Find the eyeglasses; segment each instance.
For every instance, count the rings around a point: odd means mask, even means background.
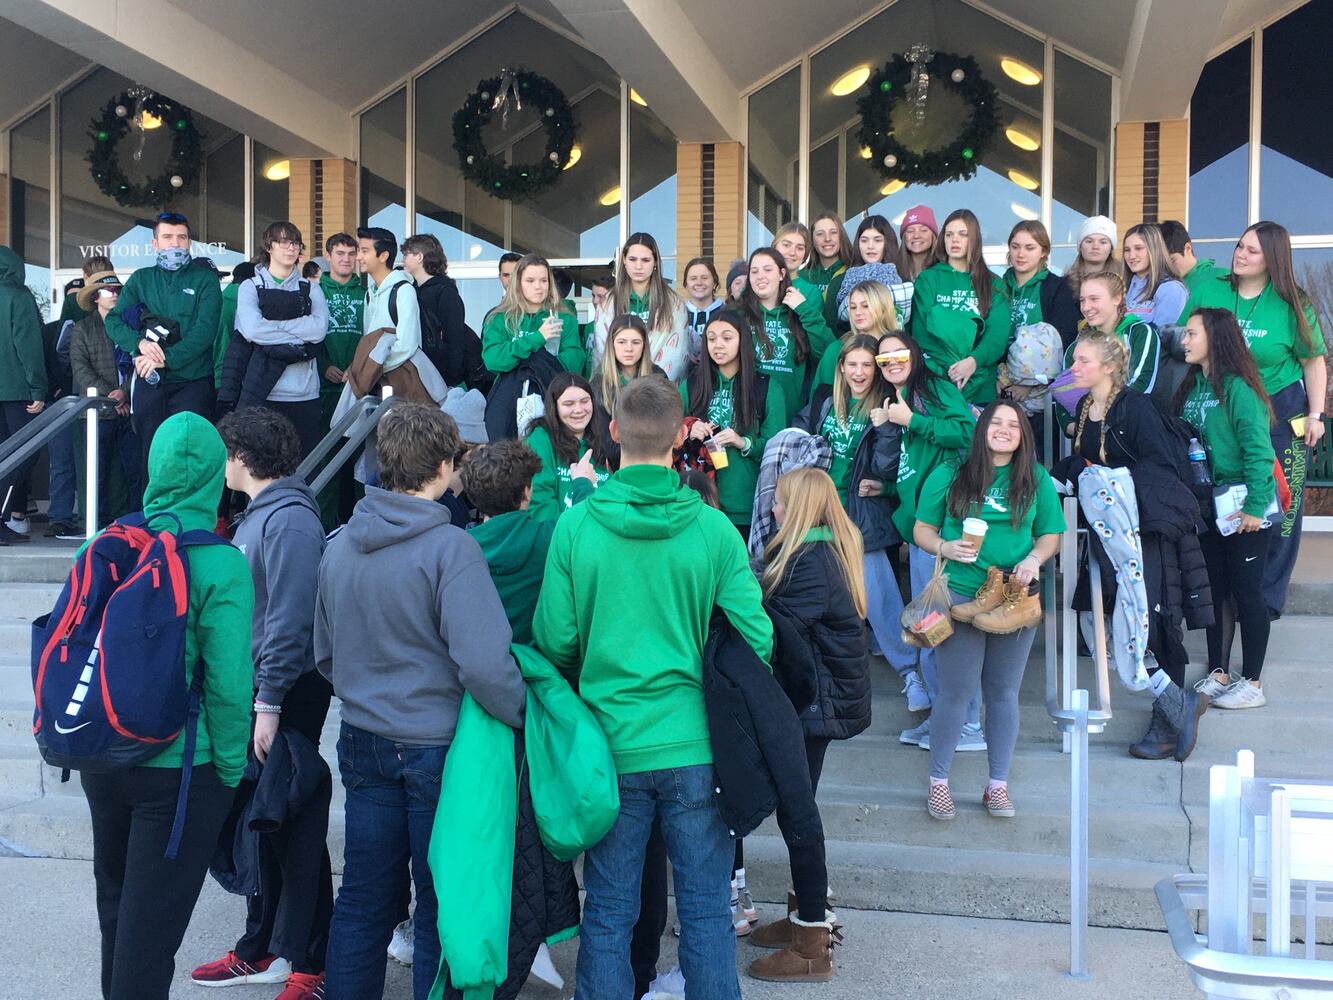
[[[910,363],[912,354],[908,351],[902,351],[876,355],[875,362],[880,367],[885,367],[896,364],[900,365]]]
[[[272,240],[271,246],[284,249],[291,249],[304,250],[306,244],[296,240],[284,238]]]
[[[158,216],[156,221],[169,224],[188,225],[188,220],[184,215],[174,212],[161,212]]]

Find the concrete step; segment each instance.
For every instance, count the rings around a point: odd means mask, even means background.
[[[63,583],[68,575],[80,542],[40,538],[35,538],[28,544],[7,546],[0,550],[0,583]]]

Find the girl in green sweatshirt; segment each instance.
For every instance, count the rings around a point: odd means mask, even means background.
[[[680,388],[687,415],[697,419],[689,434],[698,441],[710,437],[727,448],[727,466],[715,471],[721,511],[748,536],[759,469],[767,440],[783,429],[786,407],[782,387],[771,378],[758,373],[750,327],[742,315],[732,310],[723,310],[710,321],[705,331],[705,354],[702,363]]]
[[[878,280],[868,280],[854,285],[846,298],[851,331],[832,343],[825,351],[817,367],[812,384],[812,390],[822,385],[832,385],[840,351],[849,339],[858,335],[865,335],[878,339],[888,333],[898,331],[900,327],[893,296],[889,288]]]
[[[949,378],[972,404],[983,405],[996,398],[997,365],[1007,350],[1010,331],[1009,311],[1004,295],[982,258],[982,238],[978,220],[970,210],[962,209],[949,214],[936,245],[935,264],[922,273],[915,282],[909,331],[920,345],[929,368]]]
[[[820,308],[822,317],[822,308],[826,287],[821,287],[807,277],[807,269],[811,259],[811,238],[809,229],[801,222],[789,222],[780,227],[775,235],[772,245],[782,256],[786,264],[791,283],[811,305],[812,310],[816,305]]]
[[[543,349],[552,353],[566,372],[582,372],[586,356],[580,340],[577,317],[564,306],[554,283],[546,260],[535,255],[527,255],[518,262],[500,304],[485,321],[482,334],[482,359],[487,370],[496,375],[512,371],[525,359]]]
[[[811,261],[803,276],[820,289],[822,299],[826,306],[828,290],[834,280],[847,269],[852,257],[851,244],[841,217],[836,212],[826,211],[815,216],[810,226],[813,249]]]
[[[786,427],[805,400],[807,366],[815,363],[831,340],[831,335],[820,314],[817,299],[812,301],[791,283],[786,262],[777,249],[763,246],[750,255],[748,281],[740,303],[753,332],[759,370],[769,375],[781,388],[786,409],[783,418]]]
[[[1219,708],[1258,708],[1267,702],[1259,682],[1270,634],[1270,609],[1256,597],[1261,594],[1272,533],[1270,506],[1275,498],[1274,454],[1269,433],[1274,417],[1254,359],[1233,313],[1223,308],[1200,308],[1190,315],[1182,341],[1186,361],[1194,367],[1176,395],[1182,418],[1195,427],[1205,447],[1215,489],[1241,485],[1247,491],[1240,513],[1224,529],[1210,513],[1208,530],[1199,537],[1212,587],[1214,607],[1221,608],[1231,596],[1240,628],[1243,666],[1241,679],[1232,682],[1226,661],[1222,615],[1207,630],[1210,675],[1199,689]]]
[[[540,422],[534,424],[527,437],[527,443],[541,460],[542,469],[533,479],[529,512],[537,521],[554,520],[565,510],[584,499],[610,475],[613,466],[600,422],[594,419],[595,409],[591,385],[581,375],[563,371],[553,378],[544,396],[545,412]]]

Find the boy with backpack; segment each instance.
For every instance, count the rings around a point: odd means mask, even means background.
[[[377,444],[382,488],[369,486],[348,524],[331,538],[320,566],[315,618],[315,662],[342,702],[338,763],[346,791],[344,872],[330,928],[326,988],[329,997],[371,997],[383,994],[387,946],[401,907],[401,874],[410,862],[416,894],[413,976],[415,1000],[427,1000],[440,960],[436,897],[427,857],[445,760],[465,690],[492,716],[514,727],[522,725],[526,687],[509,650],[511,629],[476,540],[451,523],[448,510],[437,501],[449,485],[462,444],[454,420],[435,407],[397,400],[378,423]]]
[[[684,442],[683,409],[678,390],[663,378],[633,379],[618,399],[610,432],[622,449],[621,467],[588,499],[558,519],[532,628],[538,647],[573,680],[608,738],[620,777],[621,812],[612,830],[584,856],[586,898],[577,971],[580,997],[629,997],[634,986],[629,951],[648,839],[655,818],[660,821],[673,871],[680,924],[680,961],[692,996],[739,1000],[730,900],[734,840],[714,803],[713,755],[704,703],[703,652],[713,608],[720,608],[758,655],[768,660],[774,635],[740,535],[722,512],[707,506],[672,470],[672,452]],[[625,608],[650,608],[652,615],[625,614]]]
[[[142,527],[132,518],[98,536],[79,552],[69,584],[49,619],[34,623],[47,636],[37,666],[35,731],[47,763],[79,770],[92,821],[97,908],[102,939],[101,991],[105,1000],[167,1000],[179,948],[245,765],[250,736],[251,670],[246,642],[253,610],[253,584],[243,554],[212,533],[222,492],[227,450],[206,419],[188,411],[167,418],[157,430],[149,454]],[[101,689],[104,697],[88,697],[88,688]],[[87,594],[86,605],[72,595]]]
[[[315,670],[313,647],[314,607],[324,535],[314,495],[304,480],[294,474],[302,454],[298,429],[284,416],[266,407],[248,407],[226,414],[217,426],[227,451],[226,480],[228,487],[249,496],[249,504],[233,525],[233,541],[245,556],[254,580],[255,602],[251,638],[255,699],[253,754],[260,764],[266,763],[275,740],[285,740],[281,759],[314,762],[333,691],[328,681]],[[328,803],[313,795],[297,820],[290,815],[280,828],[262,835],[258,859],[258,895],[248,896],[245,932],[231,952],[192,971],[192,981],[206,987],[244,983],[287,983],[277,1000],[319,1000],[333,903],[331,869],[326,843]],[[315,769],[328,773],[320,761]]]

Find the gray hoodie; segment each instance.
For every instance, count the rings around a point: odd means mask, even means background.
[[[522,725],[526,688],[510,651],[511,629],[477,541],[451,523],[446,507],[429,500],[369,487],[348,524],[331,538],[320,566],[315,622],[315,662],[341,699],[343,722],[389,740],[413,745],[442,746],[451,742],[464,689],[491,715],[512,726]]]
[[[281,705],[286,693],[300,676],[314,668],[313,625],[319,566],[324,547],[324,534],[315,497],[304,480],[295,476],[276,480],[256,496],[234,525],[233,542],[247,558],[254,584],[255,600],[251,637],[252,659],[255,666],[256,697],[265,703]]]

